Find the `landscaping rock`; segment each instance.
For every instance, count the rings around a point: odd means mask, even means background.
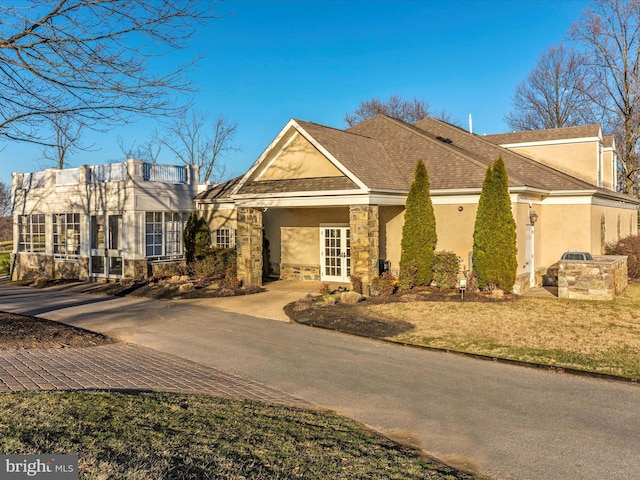
[[[185,283],[180,285],[178,289],[179,293],[188,293],[194,291],[195,287],[194,284],[189,282],[190,283]]]

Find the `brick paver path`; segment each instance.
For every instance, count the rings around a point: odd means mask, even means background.
[[[8,392],[34,390],[76,390],[81,389],[146,390],[209,394],[225,398],[253,400],[271,404],[309,408],[318,408],[318,406],[246,378],[150,349],[126,343],[120,343],[98,347],[50,349],[10,350],[0,350],[0,392]]]

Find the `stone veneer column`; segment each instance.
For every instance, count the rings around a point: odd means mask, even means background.
[[[377,205],[353,205],[349,207],[350,229],[351,274],[359,276],[363,284],[363,293],[368,294],[372,279],[378,276],[379,236],[379,214]]]
[[[237,269],[237,274],[238,280],[244,285],[262,285],[262,209],[238,207],[237,216]]]

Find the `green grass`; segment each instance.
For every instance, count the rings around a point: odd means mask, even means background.
[[[10,252],[0,252],[0,276],[5,276],[9,275],[10,265]]]
[[[140,480],[165,478],[182,479],[421,479],[465,479],[478,478],[443,465],[412,448],[399,445],[346,418],[318,412],[239,401],[223,400],[208,396],[161,393],[86,392],[31,392],[0,395],[0,451],[4,454],[56,453],[78,454],[80,479],[115,479]]]

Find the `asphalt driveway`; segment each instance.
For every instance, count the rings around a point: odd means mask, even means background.
[[[418,350],[282,322],[217,310],[213,301],[205,305],[174,302],[157,302],[139,299],[94,297],[69,292],[0,286],[0,310],[41,316],[90,329],[232,373],[236,373],[308,401],[322,405],[367,424],[395,438],[411,442],[450,463],[467,466],[499,478],[530,479],[619,479],[640,478],[640,389],[636,386],[562,375]]]

